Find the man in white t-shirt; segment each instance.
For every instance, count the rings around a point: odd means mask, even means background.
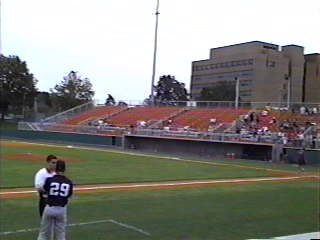
[[[46,200],[47,196],[43,189],[44,184],[47,178],[52,177],[55,175],[55,170],[57,159],[58,158],[54,155],[48,155],[46,159],[47,164],[48,164],[46,168],[43,168],[41,169],[36,173],[34,181],[35,187],[39,193],[39,198],[40,196],[39,203],[39,212],[41,218],[46,204]]]

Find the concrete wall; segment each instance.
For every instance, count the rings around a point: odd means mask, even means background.
[[[66,133],[54,132],[32,131],[22,131],[24,130],[14,131],[5,130],[1,132],[1,138],[20,139],[24,140],[39,141],[58,143],[75,144],[92,145],[111,146],[115,146],[119,147],[122,146],[122,137],[104,136],[81,134]]]
[[[320,164],[320,150],[314,150],[316,149],[311,150],[309,149],[305,151],[305,157],[307,165],[312,164]],[[298,163],[298,156],[297,151],[298,153],[299,149],[288,148],[284,150],[288,155],[288,163]]]

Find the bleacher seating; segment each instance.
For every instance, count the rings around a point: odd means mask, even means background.
[[[183,113],[176,117],[171,119],[173,123],[170,123],[169,127],[174,129],[185,128],[201,131],[208,131],[209,127],[213,128],[213,129],[217,128],[221,129],[223,124],[224,125],[230,126],[231,123],[238,119],[240,115],[246,114],[249,111],[246,109],[241,109],[217,108],[212,109],[202,108],[194,108],[190,110]],[[217,120],[215,122],[209,121],[213,119]]]
[[[126,107],[118,106],[106,106],[102,107],[98,107],[94,109],[75,116],[69,119],[65,120],[62,124],[69,125],[81,125],[86,124],[91,121],[93,121],[97,119],[105,117],[108,115],[114,114],[125,109],[126,109]]]
[[[113,126],[120,127],[128,127],[132,126],[135,127],[139,126],[139,123],[144,122],[145,122],[145,127],[146,127],[155,122],[168,117],[169,116],[181,110],[181,107],[172,107],[140,106],[136,106],[138,107],[133,107],[116,115],[109,118],[104,119],[104,121]]]

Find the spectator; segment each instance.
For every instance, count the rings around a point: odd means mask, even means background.
[[[318,112],[316,107],[313,107],[312,112],[313,114],[317,114]]]
[[[261,114],[263,117],[264,117],[268,115],[268,111],[264,110],[263,110]]]
[[[139,126],[143,128],[144,127],[146,126],[146,122],[144,121],[140,121],[139,124]]]
[[[288,163],[289,161],[288,155],[285,151],[282,155],[281,160],[283,163]]]
[[[288,139],[286,135],[285,134],[282,138],[284,146],[285,145],[288,143]]]
[[[312,139],[312,148],[315,149],[316,147],[316,138],[317,140],[316,136],[313,136]]]
[[[249,115],[245,115],[243,121],[244,119],[244,121],[247,125],[249,120]]]
[[[250,123],[251,122],[253,122],[255,118],[255,112],[251,112],[249,116]]]
[[[211,120],[210,118],[210,124],[216,124],[217,123],[217,119],[216,118],[212,118]]]
[[[277,121],[275,117],[272,117],[271,121],[268,123],[272,124],[276,124]]]

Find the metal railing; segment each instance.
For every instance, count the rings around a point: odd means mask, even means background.
[[[236,105],[234,101],[195,101],[191,100],[189,101],[170,101],[160,102],[155,101],[152,105],[159,106],[166,106],[197,107],[220,108],[236,108]],[[277,110],[282,110],[286,111],[288,110],[286,102],[248,102],[240,101],[238,104],[238,108],[263,108],[267,107],[274,108]],[[120,100],[114,104],[115,106],[124,104],[130,106],[147,106],[151,104],[147,101],[141,100]],[[320,102],[313,103],[297,102],[291,102],[289,111],[293,109],[297,110],[303,106],[309,108],[316,108],[320,109]],[[99,105],[104,105],[104,101],[98,100],[98,99],[94,101]]]
[[[185,138],[197,140],[203,140],[219,142],[244,142],[253,143],[272,144],[279,143],[289,147],[301,147],[319,149],[320,147],[320,137],[313,138],[315,136],[319,136],[319,129],[315,127],[313,128],[309,128],[303,139],[287,139],[286,141],[276,133],[272,133],[267,135],[260,135],[249,133],[240,134],[234,133],[223,133],[201,132],[186,130],[177,131],[153,129],[133,128],[127,128],[104,126],[72,125],[56,124],[48,122],[40,122],[36,123],[24,122],[19,122],[18,126],[18,130],[39,131],[75,133],[98,135],[117,135],[142,136],[172,138]]]
[[[19,122],[18,125],[18,130],[39,131],[57,132],[74,133],[92,134],[95,135],[95,134],[100,135],[108,134],[123,135],[128,130],[125,128],[118,127],[100,126],[77,125],[76,125],[54,124],[56,123],[46,122],[36,122],[38,123],[32,122],[34,123],[28,122]]]
[[[153,129],[133,129],[126,135],[137,136],[164,137],[184,138],[222,142],[242,142],[257,143],[272,144],[279,143],[285,146],[290,147],[301,147],[316,148],[316,149],[320,148],[320,138],[316,139],[313,144],[306,144],[306,137],[304,140],[296,139],[287,139],[286,141],[280,136],[276,133],[265,135],[259,135],[248,133],[244,134],[230,133],[212,133],[208,132],[184,131],[157,130]]]

